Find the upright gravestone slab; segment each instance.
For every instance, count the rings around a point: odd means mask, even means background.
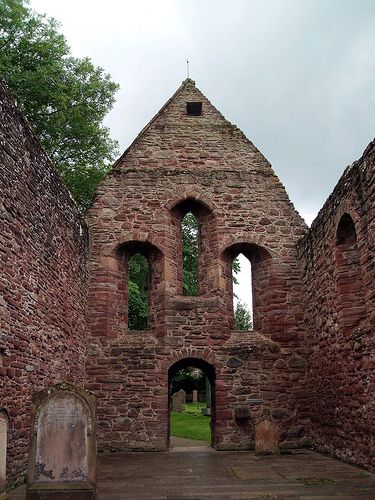
[[[192,401],[193,403],[197,403],[198,401],[198,392],[197,390],[193,390],[192,397]]]
[[[209,380],[207,376],[205,382],[206,392],[205,396],[206,400],[207,408],[202,409],[202,413],[207,416],[210,416],[211,414],[211,385]]]
[[[175,392],[172,396],[172,411],[180,413],[182,410],[183,405],[186,404],[186,395],[185,391],[182,389],[176,393]]]
[[[69,500],[88,499],[96,499],[96,424],[95,395],[64,382],[36,394],[33,399],[32,415],[33,431],[31,438],[27,484],[27,500],[39,500],[47,498],[52,500],[63,499]]]
[[[277,423],[268,419],[264,419],[257,423],[255,429],[255,449],[256,453],[261,454],[279,454],[279,428]]]
[[[186,403],[186,392],[182,389],[181,388],[179,392],[178,390],[178,394],[180,394],[182,404],[185,405]]]
[[[0,411],[0,497],[5,490],[6,484],[6,465],[7,443],[8,418],[4,411]]]

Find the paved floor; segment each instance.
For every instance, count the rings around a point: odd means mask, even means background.
[[[207,442],[203,441],[196,440],[171,436],[170,439],[170,452],[181,452],[185,451],[196,452],[216,452]]]
[[[146,499],[161,500],[241,500],[285,500],[289,499],[310,500],[375,500],[375,475],[308,450],[295,450],[289,454],[278,456],[257,456],[251,452],[197,452],[184,450],[179,452],[129,453],[99,454],[98,473],[98,500]],[[24,500],[25,490],[22,486],[7,496],[7,500]]]

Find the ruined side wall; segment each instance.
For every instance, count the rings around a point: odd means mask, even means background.
[[[30,406],[31,394],[62,380],[67,380],[83,386],[84,374],[84,323],[83,314],[85,299],[86,267],[88,244],[88,234],[85,224],[68,192],[2,83],[0,82],[0,254],[1,265],[0,286],[0,316],[1,320],[0,343],[0,407],[5,409],[9,417],[10,429],[8,439],[8,485],[21,480],[26,468],[30,426]]]
[[[375,454],[374,430],[375,426],[375,354],[374,349],[375,293],[374,289],[375,277],[374,259],[375,237],[375,140],[368,147],[360,160],[348,167],[313,224],[309,233],[300,243],[299,248],[304,270],[305,300],[305,316],[307,327],[307,351],[310,358],[308,376],[311,396],[312,440],[316,447],[340,458],[369,468],[374,467],[372,460]],[[349,214],[354,223],[357,241],[341,251],[337,237],[337,229],[343,214]],[[353,252],[358,254],[358,258],[353,258]]]

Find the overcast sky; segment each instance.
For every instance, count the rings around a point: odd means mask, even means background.
[[[114,107],[106,121],[114,138],[118,139],[123,151],[186,77],[186,57],[190,58],[190,74],[200,89],[231,122],[237,125],[271,162],[299,212],[310,222],[324,202],[346,166],[358,158],[375,134],[375,0],[105,0],[31,0],[31,6],[37,11],[58,19],[75,56],[89,56],[94,63],[103,67],[121,87]]]
[[[143,127],[172,94],[186,77],[186,56],[190,61],[190,75],[196,82],[197,86],[230,121],[238,126],[269,160],[286,188],[293,203],[309,224],[313,219],[338,180],[345,167],[360,157],[365,147],[375,135],[375,0],[87,0],[31,0],[31,6],[37,11],[58,19],[75,56],[89,56],[95,64],[103,67],[121,87],[115,105],[105,121],[123,151]]]

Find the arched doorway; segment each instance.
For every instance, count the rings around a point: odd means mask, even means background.
[[[206,405],[205,404],[206,410],[204,418],[207,418],[210,426],[210,438],[209,445],[214,446],[215,444],[215,385],[215,369],[213,365],[200,358],[187,357],[176,362],[168,369],[168,430],[168,448],[170,447],[171,437],[171,415],[173,382],[177,375],[183,371],[185,371],[193,369],[198,370],[202,373],[205,379],[205,387],[204,394]]]

